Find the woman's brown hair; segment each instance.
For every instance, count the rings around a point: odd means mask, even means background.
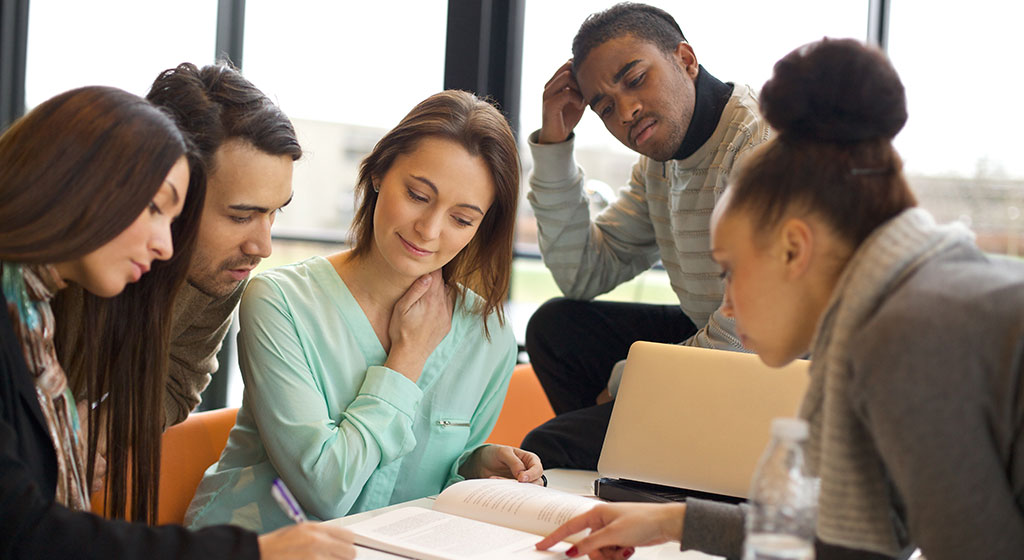
[[[362,162],[355,192],[358,205],[352,225],[352,255],[358,257],[368,253],[373,243],[373,218],[378,196],[372,183],[385,175],[398,156],[414,152],[424,138],[441,138],[457,143],[472,155],[481,157],[488,168],[495,186],[495,199],[470,243],[442,268],[442,277],[462,296],[467,288],[480,295],[483,301],[474,311],[485,317],[494,311],[502,325],[504,321],[502,304],[508,292],[514,247],[514,232],[519,190],[519,160],[514,137],[506,120],[494,106],[466,91],[449,90],[431,96],[414,107],[397,126],[386,134]]]
[[[16,123],[0,142],[0,259],[28,263],[52,263],[75,259],[107,243],[134,221],[153,198],[173,164],[188,152],[187,143],[171,118],[141,98],[114,88],[90,87],[64,93],[44,103]],[[172,227],[175,254],[170,261],[154,261],[152,271],[115,298],[105,299],[86,293],[80,304],[70,308],[65,299],[71,290],[62,290],[53,301],[58,355],[75,393],[94,403],[104,399],[105,416],[99,417],[99,407],[89,412],[87,479],[92,480],[101,421],[105,424],[110,443],[107,450],[107,514],[124,518],[129,494],[134,519],[155,520],[165,382],[173,298],[184,279],[203,203],[204,189],[189,189],[182,213]],[[60,329],[71,313],[80,314],[79,328],[75,333]]]
[[[817,214],[855,248],[878,226],[917,203],[902,173],[902,161],[890,142],[907,121],[905,90],[895,70],[881,51],[851,39],[825,39],[796,49],[775,64],[773,76],[764,86],[760,95],[761,111],[778,135],[748,156],[732,180],[729,210],[743,209],[754,217],[755,232],[764,232],[775,226],[790,210]]]

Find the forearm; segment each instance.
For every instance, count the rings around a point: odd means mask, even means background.
[[[634,168],[631,183],[609,207],[592,220],[587,199],[583,192],[584,175],[572,159],[572,138],[566,143],[551,145],[530,144],[536,166],[530,176],[530,191],[527,198],[533,208],[538,227],[538,241],[544,261],[565,296],[576,299],[591,299],[634,277],[654,264],[659,257],[643,194],[642,172],[638,166]]]
[[[321,520],[339,517],[348,513],[369,478],[376,470],[393,462],[411,451],[416,445],[412,422],[422,394],[416,385],[396,372],[378,366],[370,369],[357,395],[337,421],[325,410],[316,406],[324,401],[323,395],[301,398],[276,392],[278,404],[253,408],[262,410],[255,413],[268,455],[276,470],[306,509]],[[263,401],[258,396],[253,401]]]
[[[732,559],[739,559],[743,553],[745,514],[745,507],[692,498],[688,499],[684,526],[680,540],[681,550],[695,550]]]

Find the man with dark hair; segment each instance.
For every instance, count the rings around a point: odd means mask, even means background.
[[[200,395],[219,366],[216,358],[251,270],[271,252],[270,228],[278,211],[292,200],[292,164],[303,154],[290,120],[270,99],[232,67],[221,63],[200,68],[188,62],[160,73],[146,98],[169,113],[194,146],[190,155],[190,188],[206,183],[206,195],[188,280],[176,296],[171,334],[170,361],[164,402],[165,428],[183,421],[200,402]],[[84,295],[79,287],[65,290],[69,309],[82,309]],[[72,323],[62,333],[70,348],[81,326]],[[100,456],[104,455],[105,444],[100,442]]]
[[[769,138],[770,130],[759,114],[755,93],[747,86],[723,83],[703,68],[671,14],[645,4],[623,3],[586,18],[573,41],[573,58],[559,68],[544,88],[542,127],[528,138],[534,161],[528,197],[536,216],[543,259],[565,296],[544,303],[527,324],[526,345],[534,368],[558,417],[530,432],[521,446],[540,455],[548,467],[596,468],[624,359],[632,342],[641,340],[743,351],[733,321],[719,312],[724,292],[718,268],[710,256],[709,216],[735,164],[749,151]],[[573,159],[573,130],[588,105],[614,137],[641,155],[619,197],[592,220],[583,191],[584,175]],[[678,306],[588,301],[641,273],[661,260],[679,300]]]
[[[212,373],[218,369],[216,357],[251,270],[271,252],[270,228],[278,211],[292,200],[292,164],[303,154],[290,120],[270,99],[233,68],[223,63],[199,68],[188,62],[159,74],[146,99],[170,112],[195,145],[199,161],[193,162],[190,182],[206,181],[207,189],[201,223],[188,281],[176,298],[168,383],[164,401],[167,427],[184,420],[200,401],[200,393],[209,383]]]

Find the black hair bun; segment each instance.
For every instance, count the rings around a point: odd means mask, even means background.
[[[875,138],[893,138],[903,127],[907,119],[906,100],[904,88],[893,66],[881,51],[853,39],[825,39],[793,50],[775,64],[772,78],[765,83],[760,95],[761,110],[770,125],[783,135],[792,138],[842,143],[857,142]]]

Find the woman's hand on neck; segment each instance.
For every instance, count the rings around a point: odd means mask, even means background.
[[[369,258],[354,259],[347,251],[327,257],[357,301],[373,327],[388,357],[384,365],[416,382],[420,375],[427,359],[450,330],[454,304],[454,296],[444,283],[440,269],[411,281],[400,280],[388,271],[378,269]]]
[[[404,375],[414,382],[418,380],[426,361],[450,330],[453,308],[453,298],[451,292],[444,283],[440,269],[416,280],[413,284],[394,306],[390,320],[388,332],[391,344],[385,366]]]

